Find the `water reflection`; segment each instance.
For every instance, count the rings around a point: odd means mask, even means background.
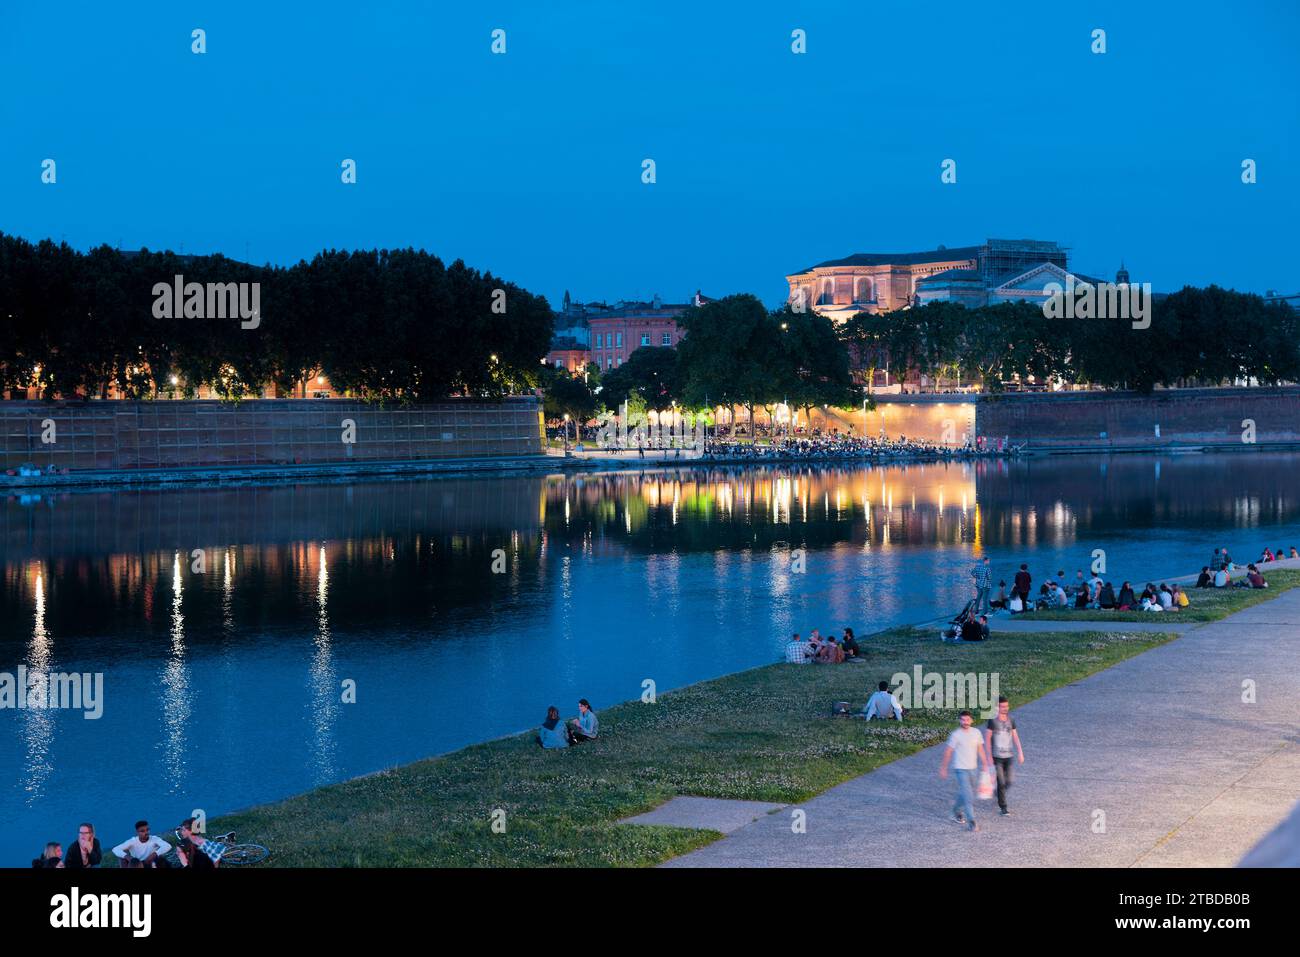
[[[185,783],[187,737],[190,712],[190,692],[189,671],[186,663],[185,622],[183,611],[183,584],[180,553],[176,552],[173,557],[170,647],[161,676],[163,719],[163,732],[162,749],[171,793],[181,793]]]
[[[336,777],[335,759],[336,744],[334,730],[340,704],[339,685],[333,663],[328,605],[329,585],[328,560],[324,544],[317,549],[317,617],[313,656],[310,670],[312,723],[315,733],[314,747],[312,753],[315,783],[324,783]]]
[[[15,693],[27,697],[27,709],[23,717],[23,735],[26,750],[24,787],[28,804],[33,804],[42,797],[45,784],[53,769],[50,759],[55,730],[53,713],[45,707],[50,680],[50,665],[52,656],[51,639],[46,627],[46,603],[44,577],[37,563],[30,566],[34,577],[34,620],[26,657],[26,683],[18,686]]]

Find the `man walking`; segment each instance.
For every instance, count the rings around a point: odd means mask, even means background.
[[[1020,765],[1025,762],[1015,720],[1010,716],[1008,698],[1000,696],[998,702],[998,711],[996,716],[988,720],[985,732],[985,742],[992,757],[996,773],[996,795],[1001,815],[1010,815],[1006,796],[1013,781],[1013,765],[1017,758]]]
[[[989,558],[986,556],[972,568],[971,574],[975,581],[976,594],[975,599],[974,615],[986,614],[989,610],[989,597],[991,586],[991,570]]]
[[[959,716],[959,727],[950,734],[944,752],[939,771],[940,779],[947,779],[948,763],[952,763],[957,785],[957,791],[951,818],[956,823],[965,823],[970,831],[979,831],[974,815],[975,770],[989,770],[989,764],[984,745],[984,740],[976,729],[972,728],[973,717],[970,711],[962,710]]]

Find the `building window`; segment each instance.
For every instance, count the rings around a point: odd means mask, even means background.
[[[668,333],[663,333],[661,338],[662,346],[671,346],[671,335]]]
[[[599,349],[602,348],[602,334],[596,334],[595,339],[595,348]]]
[[[870,279],[866,278],[859,278],[856,283],[854,302],[870,302],[872,298],[872,284]]]
[[[609,369],[613,367],[613,362],[612,358],[607,357],[606,362],[606,368]]]
[[[643,333],[641,336],[640,346],[649,346],[650,342],[650,337],[648,333]]]
[[[617,348],[622,348],[623,342],[623,336],[621,332],[620,332],[615,335],[617,340],[616,345]]]

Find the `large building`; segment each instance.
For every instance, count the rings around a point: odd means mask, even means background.
[[[988,239],[985,244],[906,253],[862,253],[818,264],[787,276],[790,303],[802,302],[839,323],[860,312],[876,314],[936,301],[953,301],[972,306],[1023,299],[1040,301],[1048,296],[1045,287],[1052,282],[1064,287],[1068,273],[1067,249],[1052,241]],[[1093,281],[1076,274],[1075,281]]]
[[[585,303],[574,303],[566,291],[563,309],[555,315],[555,337],[546,360],[548,365],[570,369],[585,368],[586,361],[595,362],[602,371],[618,367],[637,349],[643,347],[675,347],[685,335],[675,320],[687,310],[710,300],[697,292],[690,301],[683,303],[664,303],[657,295],[649,302],[630,301]]]

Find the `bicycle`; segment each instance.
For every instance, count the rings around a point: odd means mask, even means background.
[[[270,857],[270,851],[265,846],[253,843],[237,843],[235,831],[207,838],[208,841],[213,841],[224,846],[225,850],[220,859],[222,865],[241,866],[260,864]],[[167,857],[173,861],[173,866],[180,866],[176,846]],[[184,839],[178,829],[173,832],[178,842],[183,843]]]

